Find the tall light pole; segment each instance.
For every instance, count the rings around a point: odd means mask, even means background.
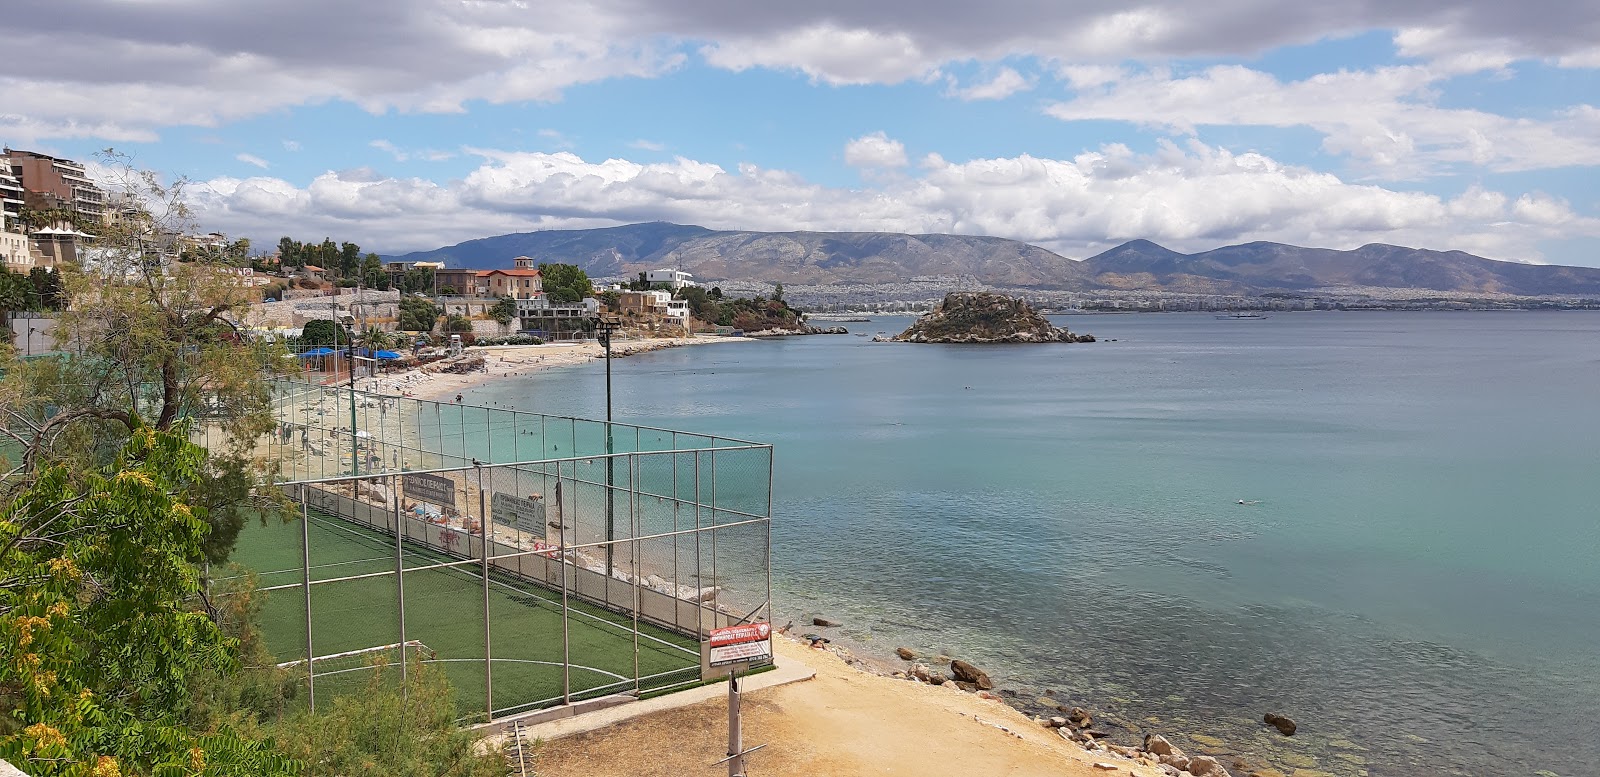
[[[602,314],[596,323],[597,337],[604,349],[606,381],[606,448],[607,458],[606,481],[607,491],[606,514],[606,566],[608,579],[614,575],[614,545],[615,535],[614,502],[614,454],[612,419],[611,343],[612,336],[621,325],[620,317],[610,314]]]
[[[359,476],[359,438],[357,432],[357,423],[355,373],[355,338],[353,334],[349,339],[350,353],[349,365],[350,373],[349,387],[352,443],[352,474]],[[351,305],[352,315],[352,328],[355,328],[355,308],[360,302],[362,291],[361,284],[359,280],[356,295]],[[336,316],[335,325],[335,331],[337,332],[338,321]]]

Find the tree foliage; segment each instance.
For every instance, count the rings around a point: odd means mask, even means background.
[[[398,669],[380,666],[373,670],[363,693],[338,696],[314,714],[304,713],[290,717],[272,729],[285,754],[301,762],[318,764],[317,773],[350,777],[392,777],[396,775],[458,775],[462,777],[503,777],[507,768],[499,750],[478,750],[475,733],[456,724],[455,693],[440,671],[416,661],[408,666],[408,690],[402,695],[389,675]]]
[[[558,263],[548,263],[539,265],[543,289],[551,301],[561,303],[576,302],[593,295],[593,288],[590,280],[585,271],[575,265]]]
[[[300,343],[303,348],[308,348],[321,346],[334,347],[349,347],[352,342],[352,334],[347,327],[330,319],[319,319],[306,322],[302,329]]]
[[[432,330],[437,323],[438,311],[433,302],[429,299],[402,295],[398,307],[398,329],[405,331],[418,331],[427,332]]]
[[[166,184],[152,173],[134,169],[125,158],[109,152],[101,158],[113,178],[105,182],[112,193],[114,217],[102,226],[96,248],[83,253],[84,267],[56,267],[63,306],[54,332],[65,357],[24,359],[0,345],[0,435],[14,455],[0,498],[28,485],[34,471],[60,464],[78,471],[93,471],[114,459],[143,417],[154,430],[205,429],[213,455],[204,465],[215,478],[196,482],[192,499],[210,506],[231,498],[262,506],[271,503],[266,493],[240,487],[238,477],[255,475],[248,455],[260,435],[274,426],[270,391],[262,373],[287,368],[280,347],[243,338],[235,322],[258,293],[222,261],[177,262],[182,235],[195,232],[184,197],[184,180]],[[213,498],[197,491],[215,482],[220,492]],[[227,536],[227,527],[219,526],[215,536]]]
[[[296,765],[273,750],[270,742],[252,741],[229,729],[195,730],[185,725],[193,678],[206,672],[233,670],[237,646],[200,607],[198,568],[209,527],[202,510],[180,498],[206,476],[202,451],[177,434],[155,431],[138,423],[111,465],[91,473],[50,465],[8,503],[0,527],[0,687],[0,754],[36,777],[131,774],[183,775],[292,774]]]
[[[794,329],[803,326],[802,312],[790,306],[780,298],[769,299],[759,296],[752,298],[730,298],[720,296],[714,287],[709,294],[704,288],[690,286],[680,290],[678,296],[687,302],[692,316],[699,321],[718,326],[727,326],[750,331],[759,331],[769,329]]]
[[[517,310],[517,301],[511,297],[507,296],[499,299],[488,311],[491,318],[501,325],[508,325],[516,318]]]

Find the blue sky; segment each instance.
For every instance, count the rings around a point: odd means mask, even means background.
[[[1140,5],[999,0],[976,7],[945,2],[815,3],[766,7],[691,0],[579,0],[558,4],[510,0],[283,0],[271,12],[198,1],[61,0],[22,7],[8,21],[16,46],[0,85],[0,140],[11,146],[87,160],[107,146],[133,154],[141,166],[188,180],[200,226],[270,243],[279,238],[351,240],[384,253],[424,249],[503,232],[586,227],[659,219],[719,228],[958,232],[1024,239],[1079,259],[1134,237],[1190,251],[1257,239],[1349,249],[1372,241],[1468,251],[1494,258],[1600,266],[1600,13],[1589,4],[1401,1],[1383,5],[1317,8],[1253,0],[1217,0],[1201,9],[1173,0]],[[50,52],[64,38],[95,54],[64,60]]]

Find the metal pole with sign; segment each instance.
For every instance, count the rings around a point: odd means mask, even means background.
[[[739,672],[748,672],[752,662],[770,659],[772,655],[770,622],[740,624],[712,630],[702,645],[702,679],[710,679],[724,675],[728,676],[728,700],[729,741],[727,757],[718,763],[727,763],[729,777],[744,777],[744,757],[765,745],[760,745],[747,749],[743,748],[740,703]]]

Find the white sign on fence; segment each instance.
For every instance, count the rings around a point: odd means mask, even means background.
[[[494,492],[491,502],[491,518],[496,523],[516,528],[525,534],[532,534],[541,539],[545,538],[545,507],[542,499],[536,495],[521,497],[506,493]]]
[[[707,640],[702,643],[702,675],[707,678],[725,675],[730,670],[743,671],[750,663],[768,659],[772,657],[771,636],[771,624],[762,622],[736,625],[712,630]]]

